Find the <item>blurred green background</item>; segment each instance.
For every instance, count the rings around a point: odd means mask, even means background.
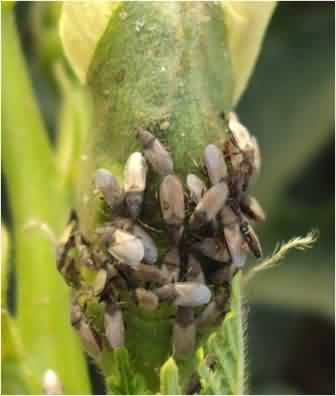
[[[320,238],[312,250],[301,252],[291,252],[278,268],[261,273],[253,279],[244,291],[248,318],[247,334],[248,346],[248,384],[250,394],[334,394],[334,158],[334,2],[280,2],[274,14],[253,77],[237,109],[242,120],[259,139],[263,157],[262,173],[254,192],[267,211],[268,221],[258,228],[266,255],[272,253],[276,243],[300,235],[304,235],[313,228],[319,229]],[[59,14],[60,3],[21,2],[15,6],[21,38],[33,81],[35,91],[53,142],[56,133],[62,93],[55,77],[55,63],[63,57],[55,23]],[[11,220],[6,199],[6,186],[2,177],[2,217],[9,228]],[[103,392],[102,384],[91,367],[95,393]],[[14,291],[16,277],[11,274],[11,308],[15,311]]]

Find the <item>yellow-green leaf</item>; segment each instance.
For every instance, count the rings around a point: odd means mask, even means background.
[[[65,54],[78,77],[81,82],[85,82],[86,74],[97,44],[107,25],[112,12],[117,6],[118,2],[93,2],[88,1],[84,2],[64,2],[63,6],[62,15],[60,21],[60,34],[63,44]]]
[[[231,60],[233,68],[234,86],[234,102],[237,103],[247,84],[255,65],[261,46],[265,31],[267,27],[276,3],[275,1],[258,2],[234,1],[224,2],[223,3],[226,23],[228,30],[228,42],[231,55]]]
[[[265,31],[276,3],[272,1],[266,2],[248,2],[222,1],[225,22],[227,26],[228,45],[234,74],[234,102],[236,103],[246,87],[259,53]],[[117,10],[120,2],[85,2],[64,2],[60,25],[60,33],[66,55],[81,82],[85,83],[89,67],[92,62],[97,45],[105,30],[113,13]],[[120,19],[127,20],[127,15],[120,11]]]
[[[160,373],[160,393],[163,395],[176,395],[181,394],[179,383],[178,367],[177,366],[174,359],[170,357],[161,368]]]
[[[8,263],[9,249],[9,238],[8,233],[6,228],[2,223],[1,228],[1,300],[1,304],[4,308],[6,305],[7,287],[8,281],[8,277],[9,267]]]

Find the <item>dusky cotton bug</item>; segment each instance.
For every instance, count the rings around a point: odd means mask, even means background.
[[[149,264],[153,264],[157,261],[158,255],[157,248],[152,238],[147,231],[144,230],[141,226],[137,224],[129,218],[121,217],[116,217],[109,225],[117,228],[127,232],[137,237],[142,242],[144,249],[144,261]]]
[[[226,179],[228,174],[227,167],[224,158],[223,154],[219,148],[215,144],[207,145],[204,151],[203,158],[204,162],[211,184],[214,185]]]
[[[173,329],[173,334],[172,338],[173,342],[173,353],[176,359],[186,359],[193,352],[194,348],[196,333],[196,326],[195,326],[193,309],[190,307],[185,307],[179,306],[177,310],[175,323]]]
[[[124,345],[124,341],[125,333],[123,317],[121,309],[119,308],[117,304],[113,302],[109,302],[106,307],[104,315],[104,321],[105,335],[110,345],[113,349],[121,347]]]
[[[118,277],[119,274],[117,270],[114,265],[110,262],[108,262],[106,263],[107,281],[108,281],[116,277]]]
[[[99,269],[96,275],[94,283],[94,295],[98,296],[99,295],[102,293],[106,285],[107,279],[107,272],[104,268],[100,268],[102,269]]]
[[[62,274],[63,278],[67,284],[71,287],[75,288],[79,287],[80,281],[79,282],[80,275],[79,271],[77,267],[75,258],[70,255],[70,251],[69,250],[67,254],[64,259],[63,261],[62,259],[62,267],[58,266],[59,272]]]
[[[62,275],[67,284],[71,287],[79,287],[79,272],[76,263],[75,257],[70,252],[76,248],[76,237],[78,233],[79,228],[78,219],[77,213],[73,210],[71,210],[67,224],[65,229],[60,239],[56,245],[55,252],[56,250],[56,266],[58,270]]]
[[[236,214],[237,218],[237,222],[239,226],[240,231],[244,240],[247,244],[252,253],[258,258],[262,256],[262,248],[258,238],[253,228],[248,221],[244,216],[241,211],[239,201],[231,199],[230,204],[232,211]]]
[[[68,248],[73,246],[74,245],[74,241],[73,239],[75,234],[79,227],[79,223],[78,216],[75,210],[71,209],[70,212],[68,220],[65,228],[60,239],[59,240],[56,247],[56,255],[57,261],[62,261],[62,260],[66,254]]]
[[[251,136],[249,132],[240,122],[236,114],[231,112],[228,116],[228,122],[229,138],[224,145],[224,153],[227,166],[231,178],[232,190],[234,190],[236,195],[246,192],[251,179],[253,177],[259,172],[260,166],[260,153],[258,144],[256,138]]]
[[[227,248],[226,244],[221,239],[217,238],[205,238],[200,241],[193,244],[192,247],[194,250],[213,260],[224,263],[228,263],[230,260],[230,255]]]
[[[255,175],[258,176],[260,172],[261,164],[261,156],[260,149],[257,138],[255,136],[251,136],[251,142],[253,149],[254,171]]]
[[[227,199],[228,195],[228,187],[226,182],[222,182],[215,185],[208,190],[203,196],[196,207],[193,214],[190,219],[190,226],[194,229],[200,228],[204,225],[214,220],[217,215],[225,203]]]
[[[205,279],[203,271],[200,263],[194,255],[190,253],[188,256],[188,267],[187,271],[186,276],[187,281],[206,284],[205,283]]]
[[[126,265],[119,262],[121,261],[116,261],[114,265],[118,271],[119,275],[120,275],[119,279],[122,279],[125,283],[125,289],[129,289],[130,290],[135,288],[139,285],[139,279],[136,273],[136,270],[140,264],[140,263],[134,266]],[[141,284],[143,282],[141,281],[140,281]]]
[[[92,247],[90,243],[84,239],[82,235],[78,232],[75,237],[75,241],[76,247],[78,254],[78,258],[80,266],[85,266],[92,269],[96,269],[96,265],[92,252]]]
[[[148,131],[142,128],[138,128],[136,132],[136,136],[144,148],[144,154],[147,160],[150,164],[153,170],[163,177],[173,172],[173,162],[170,155],[166,149],[160,141],[153,135]]]
[[[211,326],[217,321],[221,314],[221,311],[219,310],[215,301],[211,301],[204,309],[196,319],[195,321],[197,329],[197,330],[201,332],[206,328]]]
[[[118,271],[118,275],[116,276],[115,276],[109,280],[107,290],[105,288],[104,292],[107,291],[106,295],[108,298],[110,294],[114,291],[124,291],[128,289],[128,281],[126,281],[125,277],[122,273],[122,271]],[[126,267],[123,265],[122,265],[122,266]]]
[[[174,302],[175,306],[193,307],[206,304],[210,301],[211,297],[211,292],[209,288],[203,284],[194,282],[185,282],[183,283],[176,283],[175,288],[177,295],[176,299]]]
[[[70,321],[71,325],[75,327],[75,326],[79,324],[79,323],[82,318],[82,313],[80,305],[72,298],[71,300],[70,311]]]
[[[180,268],[181,262],[179,252],[177,247],[172,247],[167,253],[163,259],[163,263],[161,269],[162,273],[163,273],[167,280],[167,283],[173,283],[178,281],[180,273]]]
[[[167,278],[165,273],[161,270],[153,265],[140,264],[136,267],[135,271],[135,275],[137,279],[141,282],[153,282],[159,284],[163,284],[167,283]]]
[[[234,113],[230,113],[228,121],[229,138],[224,145],[224,153],[228,171],[229,177],[228,181],[230,194],[229,205],[237,217],[240,231],[244,239],[253,253],[257,258],[261,257],[262,251],[260,243],[252,227],[242,213],[243,208],[256,218],[263,218],[264,214],[260,206],[257,205],[257,202],[252,202],[246,196],[246,191],[251,177],[255,174],[260,163],[260,154],[256,139],[252,139],[247,129],[239,122],[238,118]]]
[[[131,217],[136,218],[139,214],[141,210],[143,201],[143,196],[146,186],[146,181],[147,167],[146,160],[140,152],[134,152],[128,159],[125,166],[124,175],[124,182],[125,200]]]
[[[266,219],[266,215],[264,211],[259,203],[256,198],[251,196],[246,195],[241,198],[240,205],[241,209],[248,218],[254,221],[259,222],[264,222]]]
[[[232,209],[230,205],[227,204],[221,209],[220,213],[220,217],[221,223],[225,228],[225,226],[229,226],[235,224],[239,222],[239,219],[235,213]]]
[[[138,305],[145,309],[146,310],[151,311],[155,310],[158,306],[159,302],[158,297],[152,292],[143,288],[137,288],[135,292]]]
[[[167,284],[158,288],[153,289],[153,291],[157,296],[158,297],[160,302],[171,303],[175,300],[177,296],[177,292],[175,287],[176,283],[172,284]]]
[[[112,295],[118,294],[119,291],[127,289],[128,286],[125,279],[122,276],[116,267],[119,264],[116,262],[113,263],[109,262],[105,264],[105,268],[107,275],[106,283],[104,288],[98,296],[101,301],[108,299],[110,299]]]
[[[138,264],[143,260],[144,254],[144,247],[140,239],[133,235],[125,231],[116,228],[112,226],[108,226],[106,227],[101,227],[96,230],[97,234],[105,244],[109,253],[119,261],[122,263],[132,266],[136,266]]]
[[[229,226],[224,227],[224,235],[225,239],[229,252],[231,260],[232,266],[235,268],[242,268],[245,263],[247,255],[247,249],[245,241],[241,232],[239,224],[236,223]]]
[[[183,189],[182,184],[179,179],[176,175],[167,175],[163,180],[160,186],[160,202],[162,215],[164,220],[171,235],[173,241],[177,244],[182,236],[183,229],[183,225],[185,214],[184,193]]]
[[[93,358],[97,358],[101,351],[101,349],[97,334],[94,331],[89,325],[83,315],[79,304],[73,301],[72,300],[70,311],[70,320],[71,324],[76,331],[80,339],[83,349]]]
[[[251,178],[257,176],[260,170],[261,162],[260,149],[256,137],[250,134],[246,127],[241,123],[235,113],[229,113],[228,118],[228,126],[230,137],[228,144],[233,146],[230,151],[233,155],[231,159],[233,167],[236,170],[245,173],[245,186],[247,186]],[[238,152],[233,152],[238,149]]]
[[[131,266],[135,266],[141,262],[144,256],[144,249],[143,245],[140,240],[131,234],[124,232],[125,231],[116,230],[113,235],[113,239],[107,251],[114,257],[122,263],[127,264]]]
[[[203,284],[192,282],[178,282],[173,284],[169,284],[153,290],[154,293],[159,297],[160,301],[173,303],[176,306],[193,307],[206,304],[208,303],[211,297],[211,293],[208,287]]]
[[[207,189],[205,183],[197,176],[193,174],[189,174],[188,173],[186,183],[187,181],[187,186],[189,190],[190,194],[190,199],[196,204],[198,204],[201,199],[206,191]]]
[[[95,181],[96,189],[102,194],[105,201],[110,208],[114,208],[118,206],[121,202],[123,198],[123,193],[121,188],[116,178],[106,169],[101,168],[96,171],[95,177]]]
[[[228,305],[230,296],[230,290],[226,288],[222,288],[221,290],[217,291],[214,298],[205,308],[196,319],[195,321],[198,332],[203,332],[204,330],[217,324],[225,315],[229,309]]]
[[[259,240],[254,230],[250,224],[245,220],[243,220],[239,223],[239,227],[242,234],[250,249],[257,258],[260,258],[262,255],[262,248]]]
[[[143,245],[144,249],[144,261],[149,264],[153,264],[157,261],[158,257],[158,251],[156,246],[152,238],[143,228],[136,224],[133,226],[132,233],[139,239],[140,239]]]
[[[56,262],[58,270],[61,272],[65,262],[68,252],[71,248],[75,246],[75,235],[78,230],[78,218],[77,213],[71,209],[69,218],[66,226],[61,237],[56,246]]]
[[[221,286],[225,284],[228,285],[230,284],[233,276],[232,265],[228,264],[211,273],[209,276],[209,281],[210,279],[211,283],[217,286]]]
[[[230,137],[235,139],[234,143],[236,147],[243,151],[249,149],[251,145],[251,136],[247,128],[240,122],[238,117],[236,113],[232,112],[231,111],[228,115],[228,127],[230,132],[233,136]]]

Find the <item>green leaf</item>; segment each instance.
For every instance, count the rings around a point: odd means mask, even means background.
[[[15,1],[9,0],[5,1],[2,1],[1,4],[1,8],[3,12],[9,12],[7,13],[11,12],[15,4]]]
[[[34,61],[40,63],[40,65],[46,74],[51,74],[52,66],[56,60],[62,59],[63,55],[63,49],[58,30],[58,24],[62,6],[62,2],[51,2],[47,3],[35,2],[31,4],[30,12],[31,34],[33,38]]]
[[[234,101],[235,105],[246,88],[250,77],[252,73],[260,51],[264,35],[273,12],[276,5],[276,1],[258,2],[234,1],[222,1],[225,15],[225,21],[228,32],[228,41],[233,68],[234,83]]]
[[[8,233],[6,228],[2,223],[1,226],[1,304],[2,308],[7,306],[7,288],[8,284],[9,264],[9,260],[10,242]]]
[[[61,106],[59,114],[57,139],[56,146],[56,161],[59,172],[59,188],[69,193],[69,200],[74,207],[74,198],[77,192],[78,177],[81,164],[85,162],[86,158],[80,156],[82,149],[82,145],[88,133],[91,123],[91,110],[90,101],[88,93],[79,83],[69,76],[63,63],[60,62],[56,64],[54,69],[57,81],[59,85],[62,97]]]
[[[133,367],[132,367],[127,349],[123,347],[112,351],[105,348],[103,352],[103,362],[102,364],[105,377],[106,386],[108,394],[126,394],[131,395],[144,394],[148,393],[143,377],[136,372]]]
[[[68,57],[69,61],[81,82],[85,82],[86,74],[96,48],[96,46],[108,23],[113,10],[118,7],[118,2],[94,2],[84,1],[80,3],[70,2],[64,2],[62,16],[60,22],[60,35],[63,43],[65,55]]]
[[[243,394],[244,390],[244,363],[243,315],[241,311],[240,282],[241,275],[237,274],[234,279],[233,286],[231,312],[227,314],[219,329],[210,335],[205,345],[204,349],[205,357],[200,364],[198,371],[200,376],[201,385],[203,394],[221,394],[232,395]]]
[[[163,365],[160,370],[160,393],[163,395],[180,395],[181,391],[179,383],[179,375],[178,368],[174,360],[171,356]]]
[[[57,172],[50,144],[36,104],[16,30],[14,16],[7,12],[2,19],[2,34],[5,38],[3,48],[3,113],[3,144],[2,148],[3,160],[3,169],[6,180],[13,223],[13,229],[17,291],[17,321],[26,353],[26,363],[41,378],[47,368],[55,369],[62,382],[66,393],[89,393],[89,387],[85,362],[77,340],[69,324],[68,313],[68,292],[55,267],[55,258],[54,247],[40,231],[34,230],[25,231],[24,226],[32,220],[46,223],[57,234],[61,231],[67,215],[65,193],[57,188]]]
[[[1,372],[2,394],[32,394],[40,392],[40,385],[37,380],[36,375],[27,364],[25,358],[25,354],[22,343],[15,321],[10,316],[7,311],[3,310],[1,312],[1,356],[2,368]]]

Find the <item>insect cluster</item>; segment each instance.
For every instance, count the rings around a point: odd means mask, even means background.
[[[57,266],[72,289],[71,310],[71,323],[79,334],[84,348],[92,357],[98,357],[103,341],[113,348],[122,347],[125,342],[125,326],[123,313],[132,305],[136,305],[147,311],[154,311],[166,306],[173,313],[172,326],[172,348],[176,359],[186,357],[193,351],[197,334],[202,334],[221,321],[230,308],[231,281],[236,272],[243,267],[249,252],[260,258],[262,254],[261,246],[250,222],[264,222],[265,214],[255,198],[247,194],[248,186],[260,170],[260,155],[257,141],[239,121],[235,113],[230,113],[225,121],[228,131],[226,139],[220,146],[210,144],[204,148],[202,172],[203,178],[190,173],[186,179],[186,192],[181,180],[174,172],[174,166],[171,156],[162,143],[152,134],[141,127],[136,131],[137,139],[143,148],[142,152],[134,152],[128,159],[125,166],[123,187],[119,186],[117,180],[108,170],[98,169],[94,177],[96,190],[109,210],[109,218],[98,225],[92,240],[87,240],[80,232],[77,215],[73,211],[62,239],[57,249]],[[148,172],[158,175],[160,182],[158,202],[169,247],[164,252],[154,240],[152,230],[141,217],[145,194]],[[86,301],[95,301],[91,305]]]

